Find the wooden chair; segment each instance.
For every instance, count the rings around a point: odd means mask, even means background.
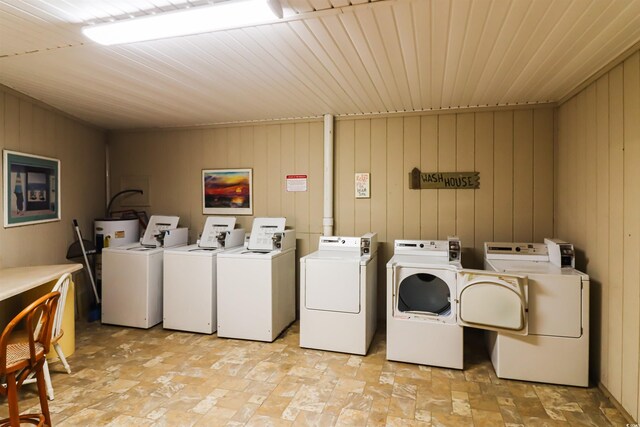
[[[23,422],[40,426],[51,426],[51,421],[46,393],[46,387],[43,367],[51,344],[52,331],[56,310],[60,296],[60,292],[51,292],[41,297],[28,306],[9,323],[0,337],[0,376],[5,377],[6,385],[0,386],[0,396],[7,396],[9,411],[9,418],[0,420],[0,427],[19,427]],[[38,391],[41,410],[41,414],[30,414],[20,415],[18,404],[18,390],[22,385],[24,380],[34,371],[37,381]],[[13,331],[24,319],[26,323],[26,341],[15,343],[9,343]]]
[[[60,292],[60,297],[54,317],[51,342],[66,371],[70,374],[71,370],[63,351],[58,341],[63,336],[62,323],[66,300],[71,280],[71,273],[66,273],[58,279],[51,292]],[[54,400],[54,392],[49,369],[48,361],[45,360],[44,367],[43,365],[47,394],[50,400]],[[15,334],[15,338],[10,342],[19,341],[26,341],[26,335],[24,332]],[[33,371],[30,376],[23,381],[24,384],[35,383],[37,380]]]

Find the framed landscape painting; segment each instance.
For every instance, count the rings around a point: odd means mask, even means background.
[[[253,213],[252,190],[252,169],[211,169],[202,171],[202,196],[203,214],[219,214],[250,215]]]
[[[4,224],[5,228],[46,222],[57,221],[61,220],[60,191],[60,161],[56,159],[8,150],[3,150]]]

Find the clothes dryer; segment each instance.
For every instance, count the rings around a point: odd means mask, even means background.
[[[394,255],[387,265],[387,359],[396,361],[459,369],[463,369],[463,326],[497,330],[518,334],[527,334],[527,289],[526,276],[489,273],[482,270],[463,270],[461,264],[461,248],[459,239],[452,238],[444,241],[396,240],[394,244]]]
[[[529,335],[517,336],[495,332],[488,333],[488,342],[492,363],[498,377],[530,381],[588,387],[589,355],[589,276],[575,269],[574,249],[572,245],[558,240],[545,239],[544,243],[485,243],[485,269],[501,273],[514,273],[528,276],[529,287]]]
[[[290,324],[295,320],[295,230],[285,230],[286,218],[255,218],[247,248],[240,251],[219,254],[217,264],[217,289],[218,337],[235,338],[271,342]]]
[[[102,323],[142,328],[149,328],[161,322],[162,315],[163,252],[165,247],[186,245],[188,237],[188,228],[176,228],[180,218],[176,216],[155,216],[151,217],[147,228],[140,243],[103,249],[102,312]]]
[[[366,355],[376,329],[377,239],[377,233],[368,233],[361,237],[320,236],[319,250],[300,259],[300,347]]]
[[[245,234],[244,228],[235,229],[236,218],[232,217],[207,217],[202,234],[197,244],[164,250],[163,313],[163,327],[167,329],[173,329],[200,333],[211,334],[217,330],[217,298],[216,275],[217,256],[221,253],[228,251],[237,251],[243,249]]]

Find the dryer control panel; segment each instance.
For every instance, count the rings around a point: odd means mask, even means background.
[[[377,233],[368,233],[360,237],[328,236],[321,236],[319,242],[319,250],[336,250],[354,252],[359,252],[361,256],[366,255],[371,255],[377,252]]]
[[[513,259],[517,259],[525,261],[548,261],[549,259],[547,245],[540,243],[528,243],[496,242],[485,242],[484,246],[485,250],[485,255],[487,259],[506,260]]]
[[[461,262],[461,244],[458,238],[451,238],[448,240],[396,240],[394,243],[394,254],[419,255],[434,257],[441,257],[447,259],[452,263],[456,263]]]

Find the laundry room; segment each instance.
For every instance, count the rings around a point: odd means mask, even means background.
[[[41,362],[24,365],[26,381],[11,392],[11,365],[0,366],[0,416],[14,426],[16,413],[36,412],[45,425],[599,425],[626,425],[640,422],[640,121],[640,0],[587,1],[484,0],[105,0],[77,3],[55,0],[1,0],[0,9],[0,131],[3,226],[0,235],[0,330],[35,300],[62,285],[66,301],[50,332],[51,350]],[[208,18],[192,21],[185,30],[126,39],[124,26],[108,41],[108,25],[185,15],[193,10]],[[251,6],[269,7],[276,15],[242,23],[219,23],[217,12]],[[0,363],[14,345],[0,340]],[[135,232],[119,228],[118,221],[137,222]]]

